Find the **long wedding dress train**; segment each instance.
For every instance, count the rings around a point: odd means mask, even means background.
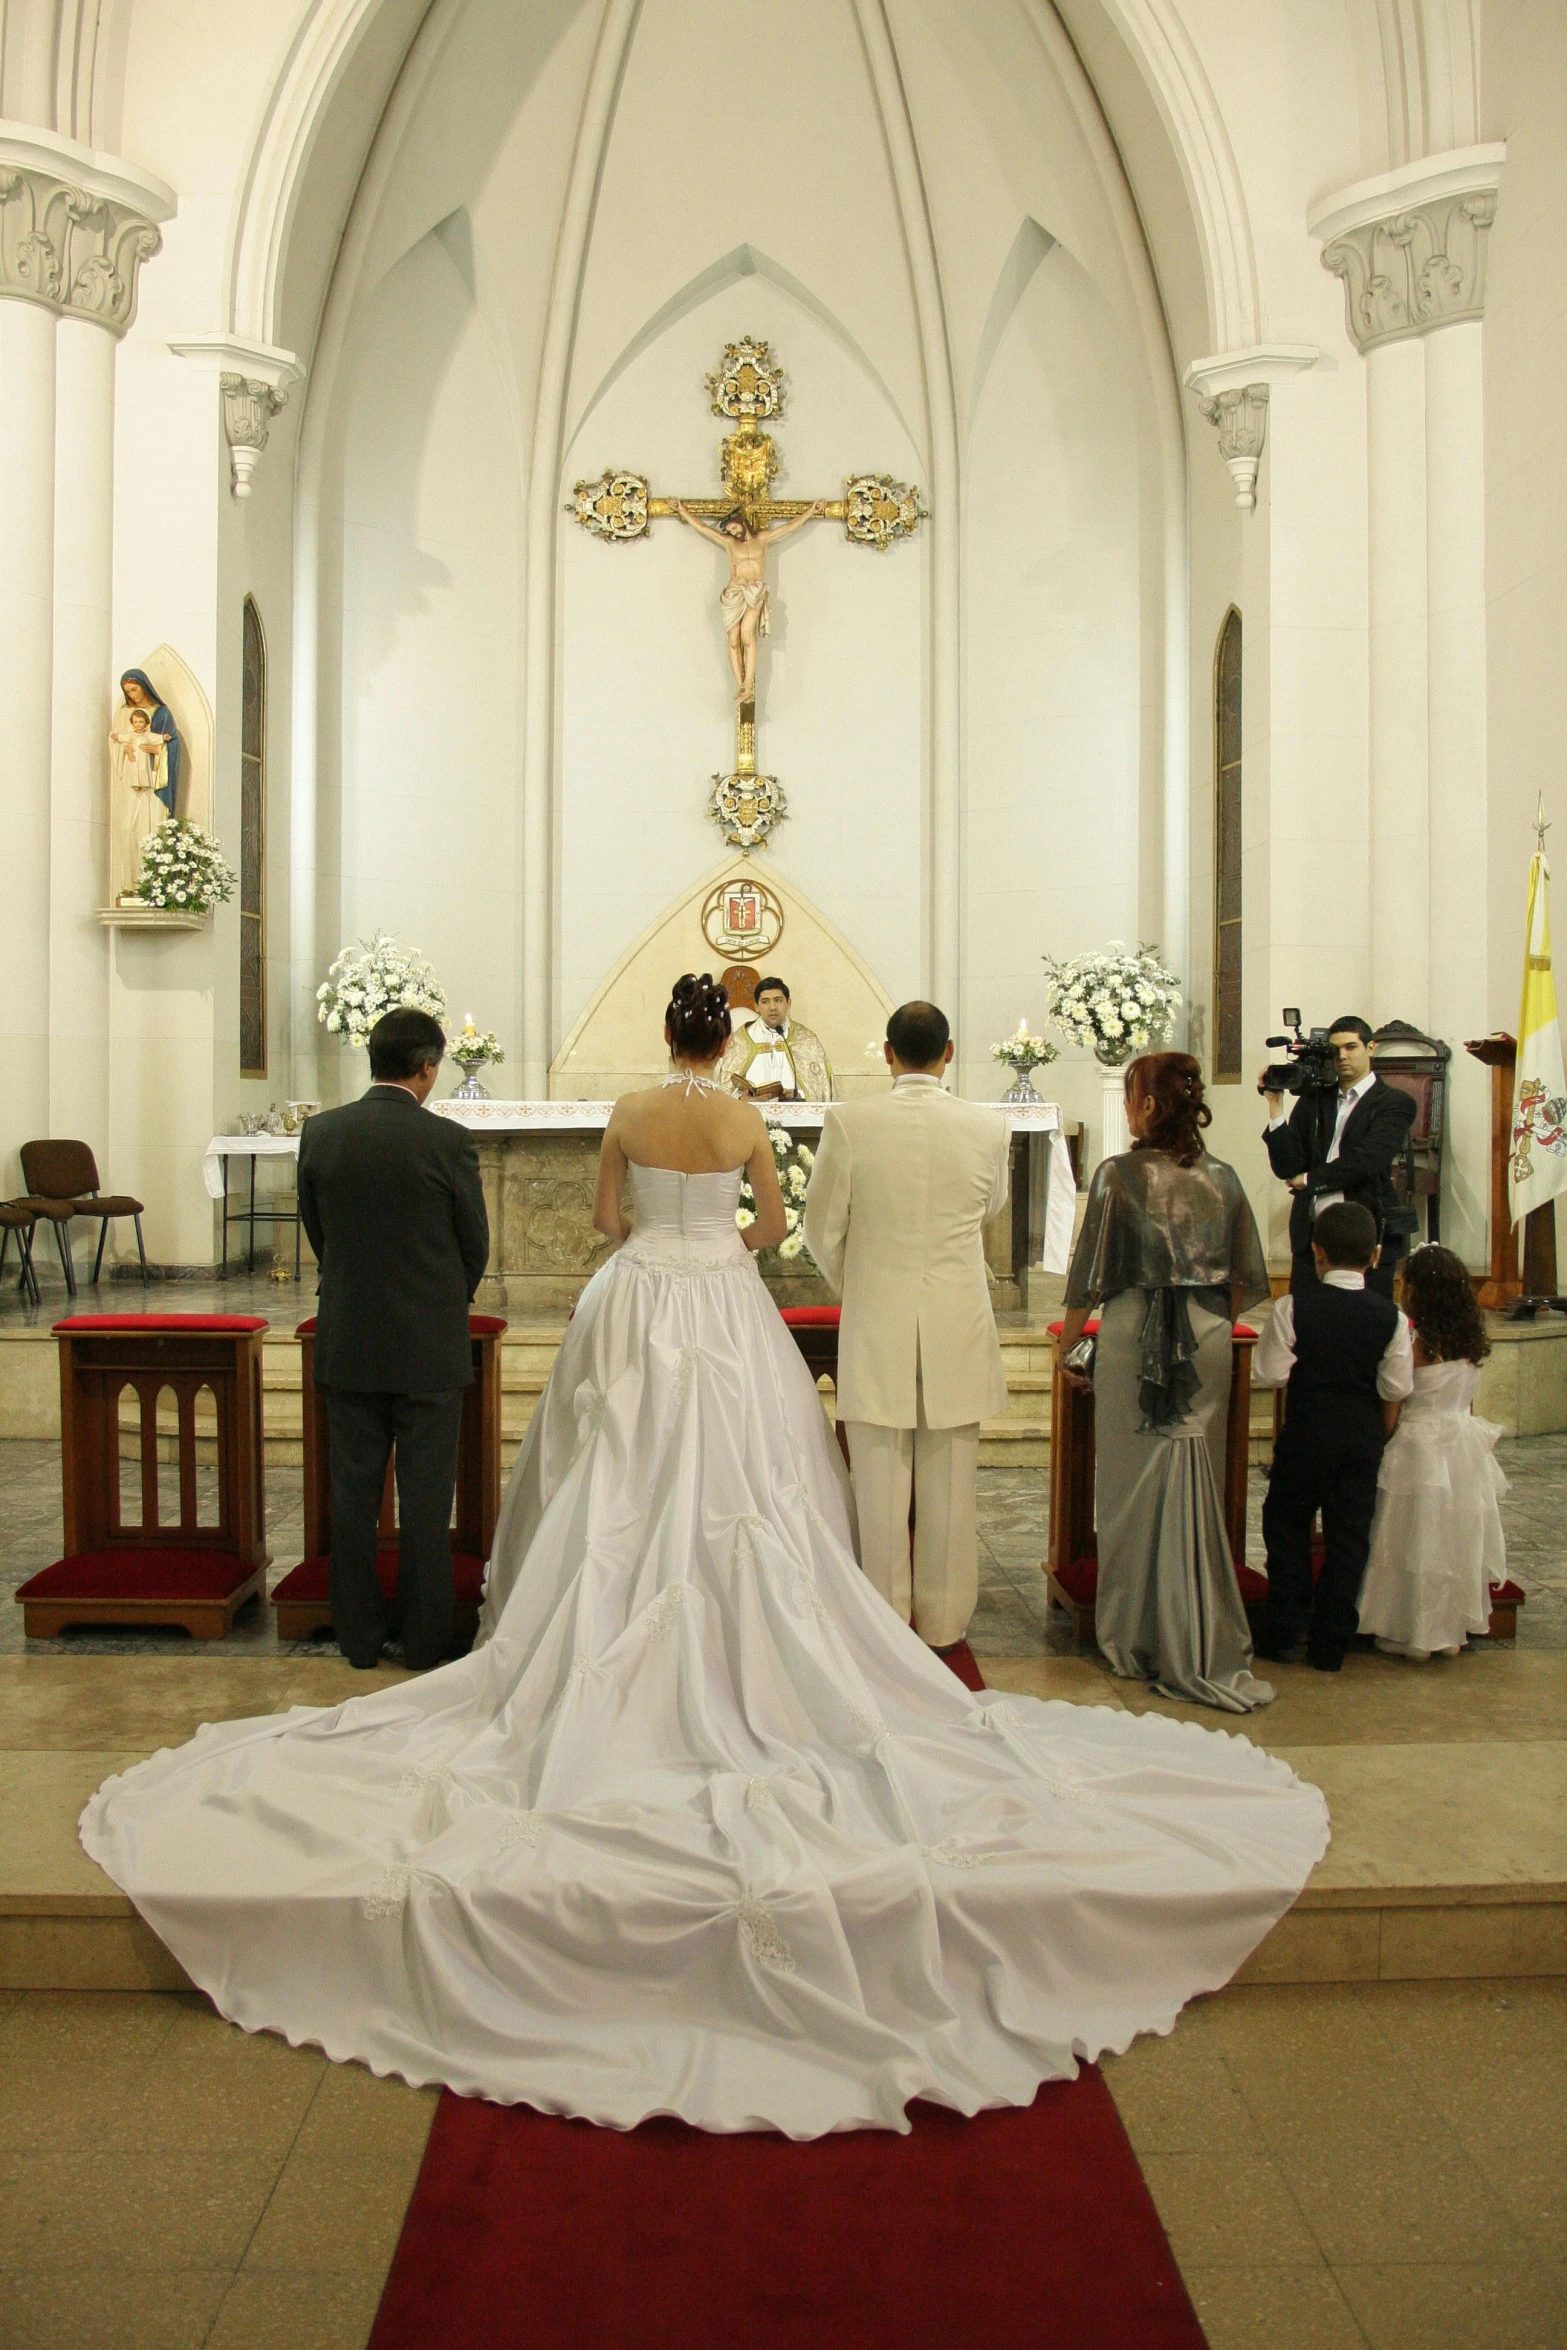
[[[82,1815],[81,1840],[227,2017],[409,2079],[625,2127],[661,2113],[716,2131],[773,2127],[799,2139],[866,2124],[904,2130],[907,2101],[923,2096],[963,2112],[1030,2101],[1038,2083],[1172,2021],[1187,1998],[1222,1984],[1291,1903],[1328,1841],[1322,1796],[1243,1739],[1147,1715],[966,1690],[867,1584],[854,1561],[851,1498],[812,1383],[734,1226],[739,1176],[635,1168],[636,1232],[585,1289],[510,1484],[477,1648],[444,1669],[332,1708],[215,1725],[104,1784]]]

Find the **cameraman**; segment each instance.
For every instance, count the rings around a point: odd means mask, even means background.
[[[1266,1069],[1259,1080],[1270,1118],[1264,1137],[1274,1174],[1291,1187],[1291,1293],[1317,1281],[1312,1238],[1315,1216],[1338,1199],[1364,1204],[1376,1218],[1381,1239],[1380,1260],[1366,1275],[1366,1286],[1391,1300],[1397,1259],[1403,1252],[1414,1215],[1396,1201],[1392,1169],[1403,1154],[1416,1106],[1411,1096],[1377,1078],[1371,1067],[1371,1030],[1364,1018],[1348,1016],[1336,1020],[1328,1034],[1338,1075],[1337,1088],[1308,1086],[1285,1117],[1283,1094],[1265,1090]]]

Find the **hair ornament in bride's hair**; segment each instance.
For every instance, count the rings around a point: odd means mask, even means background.
[[[715,1057],[731,1034],[732,1026],[727,991],[708,974],[687,973],[675,982],[665,1017],[666,1036],[672,1053],[679,1058],[706,1062]]]

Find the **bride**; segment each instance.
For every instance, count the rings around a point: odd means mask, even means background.
[[[1031,2101],[1038,2086],[1146,2030],[1168,2031],[1186,1999],[1222,1985],[1293,1900],[1328,1840],[1322,1796],[1243,1739],[1148,1715],[967,1690],[869,1586],[856,1564],[852,1499],[813,1384],[761,1281],[753,1251],[783,1236],[783,1211],[762,1116],[724,1094],[713,1075],[731,1028],[724,990],[688,974],[668,1007],[669,1079],[618,1103],[603,1144],[596,1218],[620,1247],[584,1290],[507,1492],[475,1651],[437,1671],[334,1707],[216,1725],[105,1784],[83,1813],[81,1839],[227,2018],[408,2079],[622,2127],[665,2113],[712,2131],[772,2128],[799,2139],[863,2125],[905,2130],[907,2103],[925,2097],[963,2113]],[[757,1220],[742,1234],[734,1219],[742,1173],[754,1186]]]

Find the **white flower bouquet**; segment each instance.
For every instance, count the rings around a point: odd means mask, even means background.
[[[804,1252],[803,1216],[804,1198],[815,1155],[807,1145],[795,1143],[787,1128],[769,1123],[769,1134],[785,1208],[787,1231],[776,1252],[780,1258],[792,1261]],[[755,1222],[757,1204],[748,1178],[742,1180],[736,1225],[743,1230]]]
[[[456,1089],[453,1099],[476,1100],[489,1098],[487,1089],[478,1082],[478,1071],[485,1066],[502,1062],[505,1056],[495,1032],[478,1030],[470,1013],[465,1016],[464,1027],[448,1046],[448,1056],[456,1062],[463,1072],[463,1083]]]
[[[465,1071],[503,1062],[505,1055],[495,1032],[477,1030],[469,1014],[462,1029],[448,1045],[448,1055]]]
[[[376,931],[369,938],[339,952],[317,994],[317,1019],[330,1033],[343,1037],[355,1048],[364,1048],[370,1031],[386,1011],[403,1006],[420,1009],[439,1021],[446,1017],[446,997],[430,965],[417,951],[403,949],[386,934]]]
[[[145,842],[136,888],[129,894],[138,901],[171,912],[202,914],[233,896],[238,877],[228,864],[217,841],[201,827],[176,816],[157,827]]]
[[[1012,1035],[991,1045],[991,1059],[1011,1068],[1015,1082],[1003,1099],[1016,1103],[1029,1103],[1040,1099],[1030,1081],[1030,1071],[1057,1059],[1057,1048],[1045,1039],[1028,1031],[1026,1017],[1020,1017],[1017,1029]]]
[[[1046,1016],[1072,1044],[1091,1048],[1102,1065],[1119,1066],[1140,1052],[1159,1046],[1169,1037],[1180,1002],[1180,984],[1162,964],[1156,946],[1141,946],[1133,952],[1114,940],[1107,949],[1063,961],[1045,957],[1048,986]]]

